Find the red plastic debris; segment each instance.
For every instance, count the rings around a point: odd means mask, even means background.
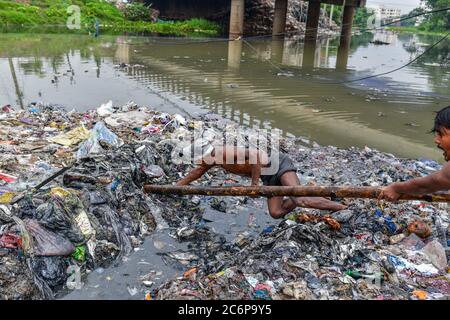
[[[14,110],[12,109],[11,105],[8,104],[8,105],[3,106],[1,109],[2,112],[8,113]]]
[[[17,177],[15,177],[11,175],[5,173],[1,173],[0,171],[0,180],[2,180],[9,183],[13,182],[17,180]]]
[[[14,249],[22,247],[22,241],[21,237],[14,234],[6,233],[7,234],[3,234],[0,238],[0,247],[3,248]]]

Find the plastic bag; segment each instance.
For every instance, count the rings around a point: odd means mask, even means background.
[[[87,239],[91,238],[91,236],[95,234],[95,231],[92,226],[86,212],[82,210],[75,216],[75,220],[81,232],[84,236]]]
[[[82,143],[77,153],[77,160],[89,157],[92,155],[102,153],[104,150],[103,146],[117,148],[123,145],[123,141],[116,135],[107,128],[103,122],[98,122],[94,127],[91,132],[89,139]]]
[[[67,278],[66,271],[68,265],[65,257],[40,257],[36,256],[31,259],[31,266],[32,270],[35,274],[37,276],[45,282],[45,284],[52,288],[64,284]]]
[[[80,247],[76,247],[74,252],[72,253],[72,257],[78,261],[83,262],[86,260],[86,247],[84,246],[78,246]]]
[[[110,99],[110,101],[106,103],[101,105],[97,110],[97,113],[102,117],[107,116],[113,113],[114,111],[113,107],[113,103]]]
[[[0,172],[0,180],[3,180],[4,182],[11,183],[16,181],[17,179],[17,177],[4,173]]]
[[[447,270],[448,265],[447,260],[445,249],[437,240],[434,240],[430,242],[421,250],[427,255],[433,265],[440,270]]]
[[[40,222],[40,224],[49,229],[56,232],[69,239],[72,243],[79,244],[84,243],[86,240],[84,236],[81,231],[75,223],[73,218],[66,210],[64,200],[55,199],[54,203],[45,203],[39,206],[36,210],[34,218]],[[67,206],[67,211],[72,211],[72,208]]]
[[[143,172],[147,175],[148,178],[158,178],[164,176],[165,174],[163,170],[160,166],[156,165],[151,165],[147,166],[143,166],[142,168]]]
[[[89,138],[90,134],[89,130],[88,130],[82,126],[81,126],[62,134],[48,139],[49,142],[56,143],[65,146],[70,146],[75,145]]]
[[[27,219],[24,222],[27,230],[33,238],[33,252],[35,256],[67,256],[74,252],[75,248],[71,242],[65,238],[41,226],[39,222],[35,220]]]
[[[117,113],[113,114],[106,118],[104,120],[107,125],[111,127],[122,127],[126,126],[137,127],[142,127],[148,122],[149,118],[149,113],[140,110],[137,110],[124,113]]]
[[[175,114],[173,117],[172,122],[173,120],[173,127],[175,128],[179,128],[181,126],[186,126],[187,122],[186,119],[182,116],[178,114]]]

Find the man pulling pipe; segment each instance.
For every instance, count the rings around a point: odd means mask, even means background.
[[[441,170],[428,176],[414,179],[404,182],[396,182],[383,189],[380,195],[380,199],[391,201],[396,201],[404,194],[427,194],[450,189],[450,163],[446,163]],[[435,117],[434,126],[432,130],[435,134],[434,141],[438,148],[442,150],[445,161],[450,161],[450,106],[448,106],[438,112]]]

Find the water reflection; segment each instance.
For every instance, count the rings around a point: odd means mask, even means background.
[[[130,44],[127,42],[126,37],[117,37],[116,42],[117,49],[116,49],[114,57],[116,61],[121,61],[121,63],[129,64],[131,60],[130,59]]]
[[[280,39],[280,37],[275,37],[272,39],[271,46],[270,55],[270,59],[276,63],[281,64],[285,63],[284,62],[284,51],[285,43],[284,39]]]
[[[234,71],[238,71],[240,68],[242,52],[243,45],[243,41],[241,40],[237,40],[233,41],[228,42],[228,66],[230,70]]]
[[[252,47],[257,49],[256,57],[262,60],[270,58],[274,63],[281,64],[285,66],[302,67],[305,69],[318,68],[336,68],[337,64],[336,60],[339,44],[339,37],[330,38],[330,37],[320,39],[315,42],[298,40],[285,40],[275,37],[270,41],[259,41],[255,43],[252,42]],[[346,61],[348,60],[348,56],[358,49],[363,47],[367,47],[370,42],[374,39],[374,35],[369,34],[356,37],[352,42],[352,45],[346,50]],[[347,69],[346,65],[343,69]]]
[[[8,61],[9,65],[11,74],[14,84],[15,91],[19,105],[21,108],[22,110],[24,107],[23,98],[23,94],[19,86],[15,69],[14,65],[13,60],[10,56],[8,59]]]
[[[347,70],[337,73],[339,38],[318,39],[308,58],[305,46],[302,41],[271,39],[251,42],[250,46],[242,41],[201,43],[176,45],[174,39],[133,38],[127,37],[101,37],[97,39],[82,36],[0,35],[0,104],[45,100],[81,109],[93,108],[111,99],[119,105],[130,100],[171,112],[196,112],[198,106],[213,111],[247,126],[282,129],[284,135],[301,135],[323,144],[330,144],[343,147],[367,145],[403,156],[413,157],[422,156],[440,159],[440,152],[433,149],[431,138],[427,133],[435,110],[448,104],[450,69],[443,65],[449,54],[449,43],[445,42],[419,62],[388,76],[349,85],[337,85],[326,82],[358,77],[386,71],[405,64],[437,39],[432,37],[385,33],[361,35],[353,38],[348,50]],[[127,68],[116,68],[117,64],[132,64]],[[375,45],[376,39],[390,45]]]

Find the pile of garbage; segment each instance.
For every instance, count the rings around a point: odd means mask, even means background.
[[[128,132],[120,117],[106,117],[114,112],[111,102],[96,110],[87,113],[67,112],[56,106],[41,104],[30,105],[26,111],[14,111],[9,106],[2,109],[0,116],[1,157],[0,162],[0,254],[2,258],[0,265],[0,298],[11,299],[53,298],[57,289],[71,286],[67,281],[76,269],[84,274],[98,267],[105,267],[127,255],[143,242],[144,237],[156,228],[159,208],[142,190],[142,183],[167,179],[162,168],[156,164],[160,159],[153,142],[133,140],[142,134],[132,130],[138,128],[140,121],[132,116],[139,115],[146,121],[163,116],[146,110],[138,110],[133,103],[121,108],[132,128]],[[56,177],[40,189],[35,188],[47,177]],[[105,123],[116,129],[118,136],[110,130]]]
[[[246,197],[225,198],[217,197],[150,195],[143,192],[144,184],[173,184],[194,167],[184,152],[195,140],[201,148],[228,133],[235,145],[249,145],[254,129],[240,128],[234,123],[211,113],[190,120],[178,114],[170,115],[131,103],[117,108],[110,101],[95,110],[84,112],[67,111],[58,106],[35,103],[20,111],[5,105],[0,111],[0,299],[50,299],[67,290],[77,289],[78,280],[94,270],[123,262],[155,230],[162,230],[180,242],[189,242],[189,250],[165,253],[165,260],[185,271],[183,277],[169,281],[150,292],[153,299],[440,299],[450,296],[448,265],[449,216],[445,207],[415,201],[392,204],[368,200],[348,201],[349,209],[331,214],[311,209],[296,209],[293,213],[255,233],[243,232],[230,242],[209,226],[204,207],[208,206],[232,222],[236,215],[236,207],[265,210],[265,200]],[[429,160],[407,160],[369,149],[323,147],[302,138],[283,138],[278,148],[290,155],[298,167],[298,176],[303,184],[377,186],[426,175],[439,169],[441,165]],[[249,185],[250,180],[213,169],[196,183],[204,185]],[[257,230],[250,218],[248,227]]]
[[[450,276],[447,262],[450,251],[450,218],[446,206],[413,201],[396,204],[380,203],[374,200],[348,200],[349,209],[331,214],[311,209],[298,209],[280,223],[265,228],[258,236],[237,241],[234,252],[223,252],[215,258],[222,264],[220,269],[205,271],[203,267],[193,263],[183,277],[169,282],[152,292],[157,299],[377,299],[448,299],[450,292]],[[298,167],[298,175],[302,184],[380,186],[393,182],[427,175],[439,169],[439,164],[429,160],[405,160],[367,148],[361,150],[354,148],[344,150],[333,147],[322,147],[303,139],[286,139],[281,148],[294,159]]]
[[[246,7],[245,28],[244,33],[246,34],[259,35],[257,34],[265,35],[269,34],[272,30],[275,6],[275,2],[270,0],[254,0],[246,2]],[[288,2],[288,8],[286,20],[286,32],[295,32],[302,35],[306,29],[306,25],[308,9],[308,3],[300,0],[292,0]],[[323,9],[319,19],[319,34],[323,35],[327,34],[332,35],[339,32],[339,28],[334,21],[330,21],[329,16]]]

